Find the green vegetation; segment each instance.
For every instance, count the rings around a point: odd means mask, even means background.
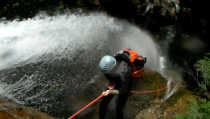
[[[210,101],[209,101],[205,99],[200,99],[198,102],[194,99],[189,100],[190,104],[189,103],[188,111],[183,114],[177,115],[173,118],[176,119],[208,119],[210,116]],[[201,74],[202,78],[196,78],[197,84],[198,82],[199,87],[202,92],[208,92],[208,88],[210,85],[210,58],[207,56],[210,56],[210,53],[208,53],[205,57],[197,62],[195,66],[199,74]]]
[[[198,102],[195,100],[190,100],[189,109],[186,113],[178,115],[177,115],[172,119],[208,119],[210,116],[210,101],[207,101],[206,99],[202,99]]]
[[[209,87],[210,85],[210,58],[207,57],[210,56],[210,53],[208,53],[207,56],[203,57],[205,58],[200,60],[196,63],[197,71],[200,72],[203,78],[202,80],[197,79],[197,82],[202,91],[208,91],[207,87]]]

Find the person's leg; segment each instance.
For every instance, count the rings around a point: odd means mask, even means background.
[[[116,114],[116,119],[124,119],[123,112],[125,106],[128,98],[128,95],[119,95],[117,101]]]
[[[110,102],[113,97],[113,95],[109,95],[104,97],[103,98],[101,102],[100,101],[99,114],[99,119],[105,119],[107,107],[109,102]]]

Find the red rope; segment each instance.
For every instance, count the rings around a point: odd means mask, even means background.
[[[106,95],[102,93],[102,94],[88,104],[79,110],[74,114],[67,119],[72,119],[83,111],[87,108],[91,106],[93,104],[99,100]],[[155,90],[151,90],[141,91],[132,90],[131,93],[136,94],[147,94],[156,92],[160,92],[166,89],[166,87],[164,88],[159,89]]]
[[[74,114],[67,119],[72,119],[84,110],[89,107],[93,104],[100,99],[105,96],[103,93],[102,94],[88,104],[79,110]]]
[[[166,88],[165,86],[165,88],[155,89],[157,90],[152,90],[140,91],[132,90],[131,93],[134,94],[147,94],[151,93],[160,92],[168,88]]]

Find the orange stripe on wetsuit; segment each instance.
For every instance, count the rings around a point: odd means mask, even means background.
[[[144,62],[144,59],[143,58],[139,56],[137,51],[135,51],[128,49],[124,49],[122,50],[130,54],[128,55],[130,56],[129,59],[131,64],[130,65],[132,69],[132,74],[130,75],[134,78],[139,78],[143,76],[144,72],[144,67],[140,69],[137,69],[134,63],[134,62],[136,59],[140,60]]]

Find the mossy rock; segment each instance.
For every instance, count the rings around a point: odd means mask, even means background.
[[[161,74],[157,73],[159,72],[149,71],[151,72],[145,72],[145,73],[142,79],[141,79],[134,81],[133,88],[133,90],[142,91],[152,91],[165,88],[166,89],[167,80],[162,77]],[[158,91],[155,93],[149,93],[145,95],[149,95],[152,98],[154,98],[154,96],[161,97],[164,95],[164,90],[162,91]]]
[[[125,115],[126,119],[134,119],[138,112],[145,108],[150,106],[151,104],[150,105],[151,100],[159,99],[163,98],[165,94],[165,90],[164,90],[160,92],[156,92],[150,93],[149,92],[146,94],[134,94],[129,97],[125,110]],[[166,88],[167,80],[166,80],[158,73],[154,71],[149,71],[151,72],[145,72],[145,73],[142,79],[137,79],[139,80],[134,81],[134,85],[132,90],[141,91],[154,91],[158,89],[165,88]]]
[[[151,106],[144,109],[140,111],[136,117],[136,119],[172,119],[175,115],[179,114],[183,114],[183,113],[187,112],[188,108],[189,100],[194,99],[196,100],[196,96],[193,95],[193,93],[182,87],[176,92],[176,93],[167,100],[166,101],[158,100],[154,100],[151,102]]]
[[[196,96],[193,95],[193,93],[183,88],[182,88],[168,100],[164,103],[163,104],[162,106],[161,104],[161,108],[164,109],[164,118],[169,119],[171,119],[174,115],[178,114],[182,114],[188,110],[189,99],[190,100],[196,100]]]

